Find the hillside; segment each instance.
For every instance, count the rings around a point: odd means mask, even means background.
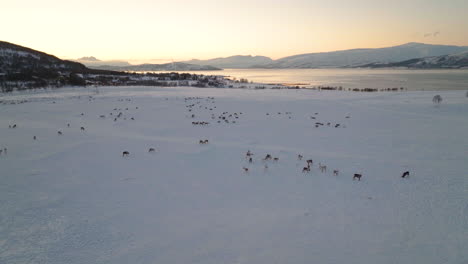
[[[49,86],[78,85],[83,85],[86,81],[79,75],[86,74],[96,74],[121,75],[125,73],[90,69],[80,63],[61,59],[49,54],[25,47],[2,41],[0,41],[0,85],[3,91],[7,87],[12,86],[29,88]]]
[[[0,72],[4,74],[21,73],[28,73],[41,75],[44,74],[52,74],[57,71],[86,71],[87,69],[85,66],[79,63],[70,61],[62,60],[52,55],[10,43],[6,42],[0,41]]]

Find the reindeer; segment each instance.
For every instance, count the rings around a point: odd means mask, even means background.
[[[353,181],[356,177],[360,182],[360,180],[362,176],[362,174],[354,174],[353,179]]]
[[[244,172],[247,173],[249,172],[249,168],[243,167]]]
[[[326,172],[327,168],[327,166],[325,165],[321,165],[323,164],[319,163],[319,168],[322,173],[325,172]]]
[[[313,165],[313,161],[314,160],[310,159],[306,161],[308,165],[308,166]]]
[[[302,160],[303,157],[300,153],[298,156],[298,160]]]
[[[338,176],[339,172],[339,170],[333,170],[333,174],[334,176]]]
[[[269,154],[267,154],[264,159],[265,161],[273,159],[271,158],[273,157]]]
[[[401,178],[409,177],[409,173],[410,175],[409,171],[406,171],[402,174]]]
[[[61,135],[64,134],[60,131],[58,131],[58,135]]]
[[[81,131],[85,131],[85,128],[83,127],[80,128]]]
[[[123,151],[122,153],[122,157],[128,156],[131,154],[127,151]]]
[[[250,151],[249,149],[246,154],[247,157],[250,157],[254,154],[250,152]]]
[[[155,152],[155,148],[149,148],[148,152],[151,153],[151,152]]]
[[[308,166],[303,168],[302,172],[305,173],[307,173],[311,171],[310,165],[308,163]]]
[[[208,139],[204,139],[206,140],[199,140],[199,144],[208,144],[209,143]]]
[[[253,160],[250,156],[248,162],[251,163],[253,163]]]
[[[272,160],[276,162],[280,160],[279,159],[278,157],[274,157],[276,158],[272,158],[274,159]]]
[[[33,140],[36,140],[36,136],[33,136]]]

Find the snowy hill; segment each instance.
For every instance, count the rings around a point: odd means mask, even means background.
[[[203,263],[306,264],[310,263],[363,264],[465,264],[468,260],[468,176],[468,136],[468,99],[463,91],[372,93],[357,93],[336,91],[216,89],[137,87],[63,88],[55,91],[13,93],[0,96],[0,149],[8,148],[0,156],[0,263],[11,264],[37,263],[58,264]],[[435,106],[431,100],[436,93],[443,97],[441,105]],[[313,160],[310,172],[302,172],[308,158]],[[245,156],[249,149],[253,154],[251,164]],[[354,173],[362,173],[361,181],[353,180]],[[268,153],[279,160],[263,160]],[[400,178],[404,171],[410,171],[409,178]],[[193,125],[197,121],[210,122],[205,125]],[[322,173],[319,163],[328,166]],[[209,144],[198,144],[207,138]]]
[[[391,63],[375,63],[358,66],[361,67],[377,68],[396,67],[403,67],[421,69],[430,69],[434,68],[439,69],[453,69],[468,68],[468,51],[456,54],[439,56],[429,57],[424,58],[407,60],[399,62]]]
[[[270,64],[274,61],[272,59],[264,56],[252,56],[250,55],[246,56],[238,55],[236,56],[232,56],[224,58],[218,58],[206,60],[199,60],[195,59],[184,62],[187,63],[202,65],[208,65],[225,69],[232,68],[255,68]]]

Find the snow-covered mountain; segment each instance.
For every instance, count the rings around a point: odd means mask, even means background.
[[[248,56],[241,55],[232,56],[223,58],[218,58],[206,60],[200,60],[194,59],[189,61],[185,61],[185,63],[195,64],[202,65],[208,65],[221,68],[253,68],[262,67],[270,64],[274,62],[271,58],[263,56],[256,56],[246,55]]]
[[[468,47],[441,45],[433,45],[418,43],[408,43],[403,45],[385,48],[371,49],[358,49],[330,52],[305,54],[287,57],[278,60],[271,64],[266,66],[268,68],[311,68],[340,67],[353,66],[374,63],[384,63],[397,62],[410,59],[434,56],[440,56],[468,51]]]
[[[375,63],[359,66],[362,67],[377,68],[396,67],[419,68],[423,69],[434,68],[444,68],[451,69],[468,68],[468,51],[464,52],[450,55],[428,57],[417,59],[412,59],[399,62],[391,63]]]

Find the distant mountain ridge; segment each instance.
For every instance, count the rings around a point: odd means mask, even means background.
[[[195,64],[202,65],[208,65],[225,69],[228,68],[253,68],[269,64],[275,62],[271,58],[263,56],[239,55],[235,55],[237,56],[233,56],[222,58],[217,58],[206,60],[202,60],[194,59],[187,61],[182,61],[185,63]]]
[[[93,56],[85,57],[87,56],[83,57],[76,60],[86,61],[97,62],[102,60],[97,59],[97,58]]]
[[[365,49],[355,49],[338,51],[315,53],[302,54],[281,58],[277,60],[262,56],[235,56],[205,60],[191,60],[185,62],[203,65],[209,65],[222,68],[264,68],[268,69],[321,68],[330,68],[351,67],[374,63],[389,63],[396,62],[418,58],[448,55],[468,51],[468,47],[448,45],[433,45],[413,42],[397,46],[383,48]]]
[[[104,65],[98,66],[94,66],[91,68],[98,69],[112,70],[121,71],[145,71],[149,72],[154,71],[213,71],[222,70],[222,69],[215,67],[207,65],[198,65],[179,62],[173,62],[175,63],[157,64],[144,64],[138,65],[118,66]]]
[[[104,68],[102,69],[110,70],[110,68],[108,67],[101,67],[102,66],[113,66],[111,67],[117,66],[121,66],[121,67],[125,66],[129,66],[131,65],[128,61],[114,60],[106,61],[100,60],[93,56],[88,56],[90,57],[84,57],[74,60],[75,61],[83,64],[88,67],[93,68],[99,67]]]

